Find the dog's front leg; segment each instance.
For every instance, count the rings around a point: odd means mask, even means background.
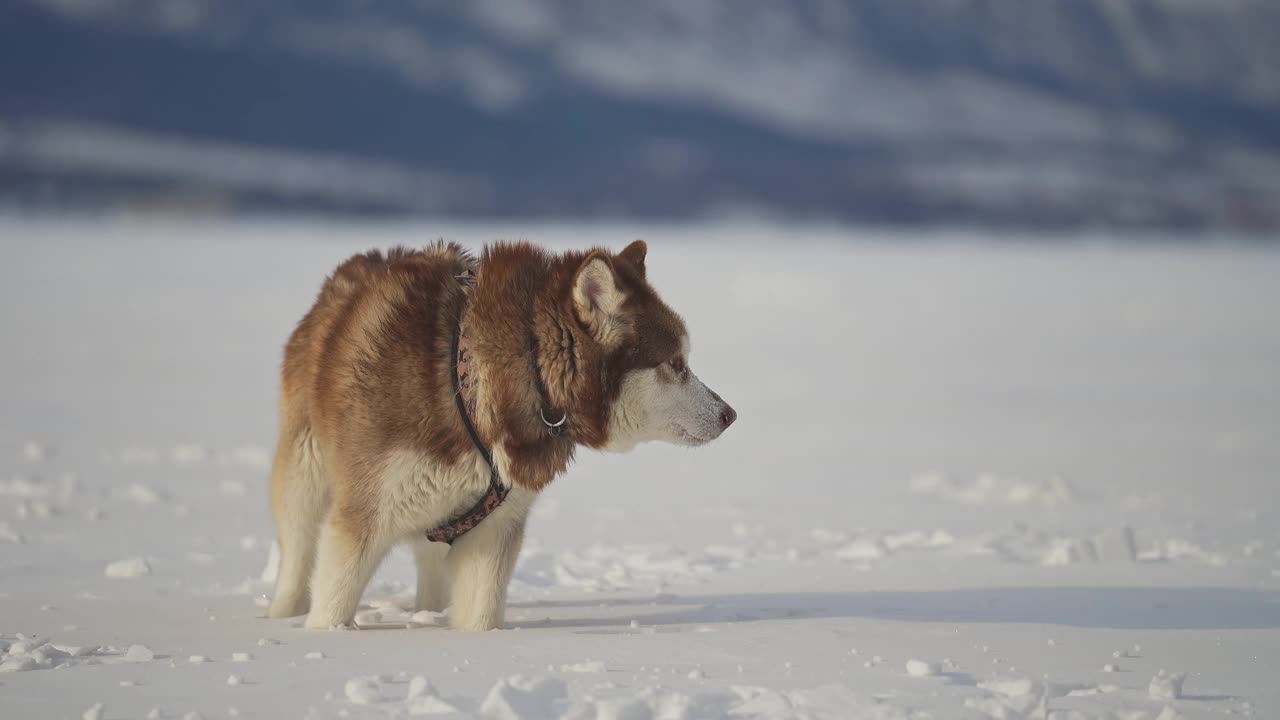
[[[526,517],[526,509],[508,501],[509,505],[501,508],[455,542],[449,552],[447,560],[452,589],[451,598],[451,626],[456,629],[479,631],[491,630],[502,626],[508,587],[523,540]]]
[[[417,585],[415,603],[415,611],[444,611],[448,605],[448,581],[445,564],[449,546],[442,543],[432,542],[423,537],[419,537],[412,543],[417,573]]]

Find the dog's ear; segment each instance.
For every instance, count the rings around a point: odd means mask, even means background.
[[[647,253],[647,245],[643,239],[637,239],[625,247],[619,255],[619,257],[627,261],[637,269],[642,278],[645,276],[645,268],[644,264]]]
[[[592,252],[582,263],[576,273],[573,290],[573,299],[579,318],[600,344],[611,347],[619,343],[626,330],[626,323],[620,312],[626,295],[619,286],[611,260],[605,253]]]

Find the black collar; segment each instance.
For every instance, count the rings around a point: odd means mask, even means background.
[[[460,320],[454,329],[451,348],[451,379],[452,389],[459,415],[470,439],[490,470],[490,478],[488,490],[473,507],[438,528],[426,532],[427,540],[450,544],[475,527],[500,506],[511,489],[502,483],[490,452],[480,439],[474,423],[476,381],[470,343],[462,334]],[[531,322],[530,333],[530,359],[532,374],[541,404],[539,415],[549,435],[554,438],[562,436],[567,430],[567,413],[555,410],[550,402],[538,361],[538,341]],[[474,281],[474,272],[467,271],[457,280],[469,287]]]
[[[567,412],[556,410],[550,402],[548,392],[543,380],[539,360],[539,345],[536,333],[531,321],[530,334],[530,359],[532,374],[541,404],[539,411],[540,419],[551,437],[559,437],[567,432]]]

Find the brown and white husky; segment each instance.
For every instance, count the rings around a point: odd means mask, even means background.
[[[279,439],[271,479],[271,506],[279,535],[281,562],[269,618],[307,614],[306,628],[351,626],[363,589],[393,544],[412,542],[418,571],[416,608],[449,611],[453,628],[484,630],[501,627],[508,585],[522,541],[526,518],[537,493],[568,467],[577,446],[623,452],[648,439],[698,446],[718,437],[736,418],[735,411],[690,371],[687,327],[646,281],[646,243],[637,240],[616,255],[602,249],[556,255],[522,242],[487,246],[478,262],[457,245],[439,243],[421,250],[397,249],[354,256],[337,268],[287,342],[283,366]]]

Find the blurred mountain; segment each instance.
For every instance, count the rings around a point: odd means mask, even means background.
[[[10,0],[0,5],[0,204],[25,208],[189,208],[210,211],[288,208],[462,216],[687,217],[738,215],[866,222],[943,222],[1037,226],[1103,225],[1264,230],[1280,227],[1280,10],[1271,0],[942,0],[534,1],[212,0]]]

